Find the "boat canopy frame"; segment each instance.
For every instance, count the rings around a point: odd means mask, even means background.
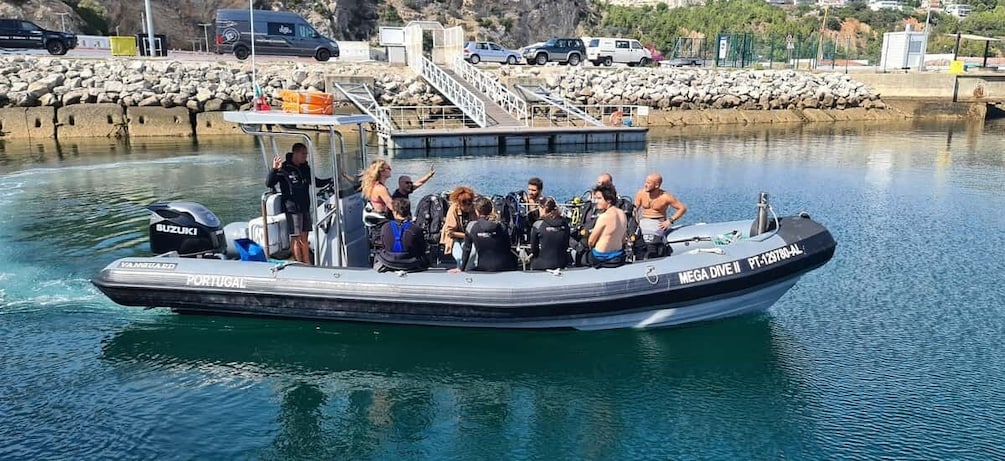
[[[347,154],[344,136],[337,128],[355,126],[359,136],[359,155],[358,164],[365,168],[366,154],[366,130],[364,125],[374,123],[372,116],[360,114],[348,115],[315,115],[265,111],[224,111],[224,120],[238,124],[243,133],[258,138],[265,170],[272,171],[271,158],[284,155],[284,150],[279,147],[277,138],[292,138],[302,141],[307,147],[309,162],[315,168],[319,167],[317,151],[311,135],[319,132],[328,133],[333,197],[337,205],[328,210],[324,216],[316,216],[312,221],[312,238],[314,266],[322,266],[319,236],[321,223],[331,219],[340,237],[338,250],[335,254],[334,267],[347,267],[347,245],[345,235],[345,219],[341,200],[358,192],[358,183],[356,174],[341,171],[340,162]],[[318,192],[314,178],[309,178],[311,210],[316,214],[319,209]],[[263,218],[264,237],[268,241],[268,219],[263,205]],[[343,179],[349,179],[346,187],[342,187]],[[268,192],[262,198],[264,204]],[[316,176],[317,169],[311,173]],[[268,251],[268,242],[264,251]]]

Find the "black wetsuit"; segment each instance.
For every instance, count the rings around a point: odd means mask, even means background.
[[[487,220],[482,216],[476,221],[469,223],[466,229],[464,241],[462,247],[462,263],[461,268],[467,268],[473,246],[477,252],[477,262],[471,270],[476,271],[495,272],[515,270],[517,266],[516,256],[510,251],[510,239],[506,231],[500,223]]]
[[[299,214],[303,216],[303,225],[306,229],[310,224],[310,187],[309,178],[312,178],[310,167],[307,163],[297,166],[292,163],[289,152],[286,160],[281,166],[279,170],[270,170],[266,186],[273,189],[278,183],[283,199],[283,209],[288,215]],[[315,187],[323,187],[331,183],[331,179],[323,180],[315,178]]]
[[[384,224],[381,229],[381,236],[382,248],[377,256],[383,266],[391,270],[404,270],[408,271],[423,270],[428,266],[426,259],[426,244],[424,232],[420,227],[409,221],[400,222],[392,220]]]
[[[568,253],[570,232],[568,220],[561,216],[543,219],[534,223],[530,232],[530,241],[532,258],[530,268],[536,270],[542,270],[568,267],[569,257]]]

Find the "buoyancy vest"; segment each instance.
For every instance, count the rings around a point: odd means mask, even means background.
[[[412,224],[409,220],[399,224],[397,221],[391,221],[390,224],[392,232],[394,236],[394,244],[390,251],[392,253],[397,253],[401,254],[406,252],[401,240],[404,232],[408,230]]]

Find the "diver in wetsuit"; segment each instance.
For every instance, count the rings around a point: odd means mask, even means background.
[[[515,270],[517,266],[516,256],[510,251],[510,239],[506,230],[500,223],[489,219],[493,211],[492,200],[482,197],[475,201],[474,207],[478,216],[477,220],[468,224],[462,246],[462,259],[461,268],[474,271],[497,272]],[[472,249],[476,250],[477,256],[472,268],[468,269],[472,256]]]
[[[311,224],[310,178],[314,178],[315,187],[323,187],[333,183],[332,179],[320,179],[313,177],[307,161],[308,154],[306,145],[298,142],[292,145],[291,152],[286,154],[286,160],[282,161],[278,154],[273,160],[273,168],[270,172],[267,181],[267,187],[274,188],[278,183],[283,200],[283,209],[286,214],[290,233],[292,256],[299,262],[310,265],[312,261],[307,237]]]
[[[423,230],[411,221],[410,202],[407,198],[394,198],[392,202],[393,219],[383,224],[381,231],[382,248],[376,255],[374,266],[378,272],[397,271],[415,272],[424,270],[429,266],[426,257],[426,242]]]
[[[533,223],[530,233],[531,259],[530,267],[534,270],[542,270],[564,268],[569,265],[569,255],[568,250],[569,246],[570,228],[568,220],[560,214],[555,199],[545,198],[541,204],[540,209],[543,214],[542,218]]]

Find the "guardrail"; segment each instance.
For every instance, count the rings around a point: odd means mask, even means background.
[[[463,128],[475,122],[456,106],[383,106],[384,111],[395,126],[405,129],[438,129]]]
[[[620,126],[648,126],[648,107],[633,105],[568,105],[578,112],[585,114],[607,126],[618,126],[615,122],[620,119]],[[564,108],[560,108],[550,104],[529,105],[529,113],[528,126],[535,127],[555,127],[588,126],[592,125],[579,116],[574,116]]]
[[[421,76],[448,99],[453,102],[467,115],[481,127],[487,126],[484,103],[458,82],[427,58],[421,56]]]
[[[454,57],[451,65],[456,74],[499,105],[518,120],[527,125],[528,121],[528,107],[526,101],[511,91],[491,76],[465,61],[463,57],[459,55]]]

